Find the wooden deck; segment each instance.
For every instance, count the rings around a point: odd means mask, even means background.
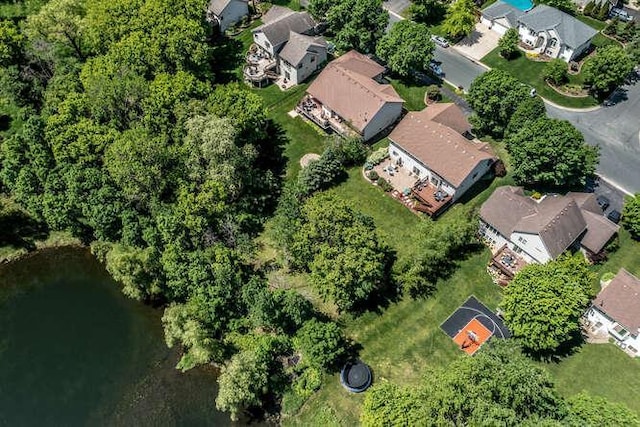
[[[435,217],[442,213],[448,205],[452,202],[452,198],[450,195],[427,182],[422,182],[412,188],[412,193],[421,204],[419,211],[424,212],[433,217]]]
[[[505,286],[513,279],[514,275],[528,264],[524,259],[510,249],[505,244],[495,253],[490,262],[488,268],[495,273],[491,275],[496,279],[496,283],[502,286]]]

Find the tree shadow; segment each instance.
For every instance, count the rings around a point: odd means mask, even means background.
[[[49,233],[48,227],[44,223],[37,221],[31,217],[25,212],[21,210],[14,210],[4,215],[0,220],[0,245],[4,245],[13,247],[17,249],[22,248],[32,251],[36,249],[35,240],[45,239]]]
[[[578,330],[571,335],[568,340],[563,343],[556,349],[552,351],[534,351],[524,348],[523,352],[533,359],[543,362],[550,363],[560,363],[565,358],[574,354],[585,344],[585,340],[580,330]]]
[[[244,63],[244,52],[242,42],[236,38],[227,37],[223,35],[217,35],[213,37],[213,47],[212,58],[215,58],[211,64],[211,70],[214,74],[216,83],[223,84],[234,82],[238,80],[238,70]]]

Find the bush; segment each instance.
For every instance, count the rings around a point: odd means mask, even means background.
[[[609,2],[604,0],[598,8],[594,8],[592,16],[593,17],[599,20],[604,21],[606,20],[609,14]]]
[[[381,147],[375,151],[371,154],[369,156],[366,160],[366,162],[373,165],[374,166],[379,164],[383,161],[389,156],[388,147]]]
[[[389,192],[393,190],[393,186],[384,178],[383,177],[379,177],[377,180],[377,185],[385,192]]]
[[[603,282],[607,282],[611,280],[615,277],[615,274],[611,272],[605,272],[601,277],[601,281]]]
[[[583,14],[587,16],[593,16],[593,11],[597,4],[594,0],[590,0],[585,6],[583,10]]]
[[[373,181],[377,181],[379,177],[378,173],[375,171],[371,170],[367,175],[370,180]]]
[[[560,59],[554,59],[548,62],[543,71],[543,76],[546,80],[555,85],[560,85],[568,80],[568,75],[567,64],[564,60]]]
[[[293,384],[293,389],[296,394],[306,399],[319,389],[322,383],[322,373],[319,369],[313,368],[306,368],[303,372],[295,381]]]
[[[328,370],[336,367],[339,361],[345,356],[347,344],[345,339],[339,326],[333,322],[323,322],[313,319],[306,322],[293,339],[294,346],[302,355],[302,362],[304,366],[320,369]],[[313,378],[309,378],[310,384]]]
[[[339,151],[329,147],[317,161],[312,161],[308,166],[301,170],[298,176],[298,183],[300,184],[301,190],[305,195],[309,195],[317,191],[329,188],[345,176],[345,171],[341,161]]]
[[[441,98],[440,88],[436,85],[429,85],[426,90],[426,95],[428,99],[435,101],[440,100]]]
[[[367,156],[368,148],[359,138],[341,138],[337,137],[332,141],[332,145],[327,150],[333,150],[343,165],[344,167],[349,167],[364,163]]]

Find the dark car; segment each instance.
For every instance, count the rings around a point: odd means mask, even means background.
[[[611,210],[607,216],[608,219],[616,224],[620,222],[621,218],[621,214],[620,212],[616,210]]]
[[[596,198],[596,201],[603,211],[607,209],[609,207],[610,203],[609,199],[606,197],[601,195]]]

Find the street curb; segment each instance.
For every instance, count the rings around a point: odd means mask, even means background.
[[[598,173],[595,174],[601,179],[601,180],[606,182],[609,185],[630,196],[634,196],[634,194],[630,192],[621,186],[617,183],[606,177]]]
[[[474,58],[459,50],[454,46],[456,45],[451,45],[452,50],[453,49],[459,54],[467,59],[473,63],[482,67],[489,71],[491,70],[491,68],[485,64]]]
[[[603,106],[599,105],[593,107],[581,108],[577,108],[565,107],[555,103],[539,95],[540,97],[544,102],[544,103],[554,107],[555,108],[566,111],[582,113],[591,112],[596,111],[602,108],[602,107]]]

